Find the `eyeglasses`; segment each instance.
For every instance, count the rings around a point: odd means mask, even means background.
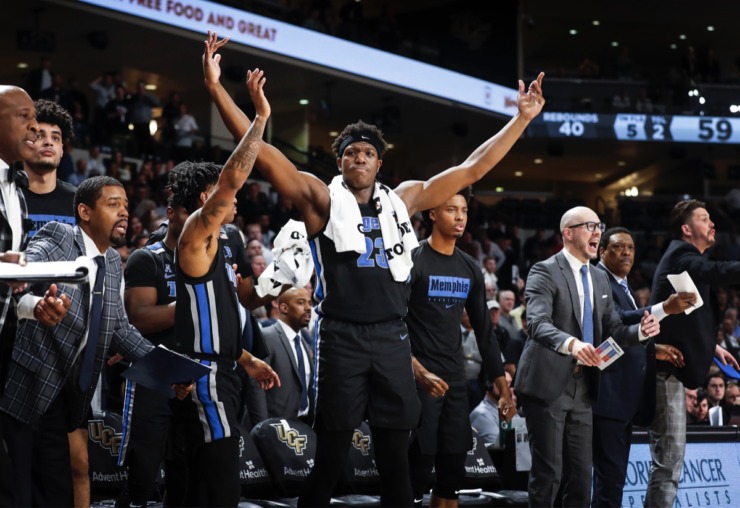
[[[594,222],[588,221],[590,222],[585,222],[573,225],[567,226],[569,228],[576,228],[582,226],[586,227],[587,231],[592,232],[597,228],[603,233],[606,228],[606,224],[602,222]]]

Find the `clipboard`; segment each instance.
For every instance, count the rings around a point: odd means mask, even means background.
[[[725,365],[719,358],[714,357],[713,360],[720,370],[727,378],[732,379],[740,380],[740,373],[733,366],[729,364]]]
[[[89,262],[87,258],[79,258],[74,261],[29,262],[25,265],[21,265],[14,263],[0,263],[0,282],[8,283],[15,282],[31,283],[42,282],[48,282],[55,283],[59,282],[77,284],[85,283],[88,279],[89,267]]]
[[[205,375],[211,372],[211,368],[176,352],[172,351],[160,344],[146,355],[134,363],[122,373],[123,377],[170,398],[174,398],[175,394],[171,387],[175,384],[189,384],[198,380]]]

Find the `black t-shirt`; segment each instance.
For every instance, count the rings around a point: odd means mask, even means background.
[[[176,300],[176,275],[174,261],[174,253],[160,241],[133,252],[126,263],[126,268],[124,273],[126,289],[141,287],[152,287],[156,289],[157,293],[156,305],[166,305]],[[146,338],[156,345],[163,344],[170,349],[174,348],[174,326],[166,330],[145,334]]]
[[[74,196],[77,188],[65,181],[57,180],[56,187],[52,192],[44,194],[36,194],[26,187],[21,187],[26,201],[28,213],[28,218],[34,223],[33,229],[29,231],[28,236],[29,240],[48,222],[54,221],[75,226],[74,201]]]
[[[366,252],[362,254],[353,251],[337,253],[334,243],[321,231],[309,240],[314,260],[317,277],[314,298],[319,305],[318,312],[331,318],[348,322],[369,324],[402,319],[407,313],[407,282],[395,282],[389,269],[378,218],[374,206],[370,204],[360,204],[366,247]]]
[[[409,330],[413,355],[426,369],[448,381],[465,380],[460,326],[463,310],[466,309],[474,330],[479,349],[488,378],[493,379],[504,374],[498,342],[495,337],[485,299],[485,286],[482,272],[473,259],[456,247],[452,256],[436,252],[425,239],[412,253],[413,267],[411,273],[411,287],[406,322]]]

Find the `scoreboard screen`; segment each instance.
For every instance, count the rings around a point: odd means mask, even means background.
[[[532,121],[528,129],[529,135],[535,137],[600,139],[611,139],[633,141],[679,142],[733,144],[740,144],[740,118],[645,114],[612,114],[565,112],[544,112]]]

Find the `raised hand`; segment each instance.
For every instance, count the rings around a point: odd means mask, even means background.
[[[204,78],[206,84],[219,82],[221,73],[220,62],[221,58],[221,54],[216,54],[218,50],[228,42],[229,38],[227,37],[219,41],[216,32],[208,31],[208,37],[204,42],[205,47],[202,62]]]
[[[269,117],[271,110],[270,105],[265,96],[263,88],[266,81],[263,70],[256,68],[253,70],[247,72],[247,79],[246,83],[250,94],[251,99],[256,110],[257,115],[266,119]]]
[[[519,79],[518,107],[520,114],[530,120],[537,116],[541,111],[545,103],[545,99],[542,94],[542,81],[545,75],[542,71],[535,80],[531,82],[526,92],[524,82]]]

